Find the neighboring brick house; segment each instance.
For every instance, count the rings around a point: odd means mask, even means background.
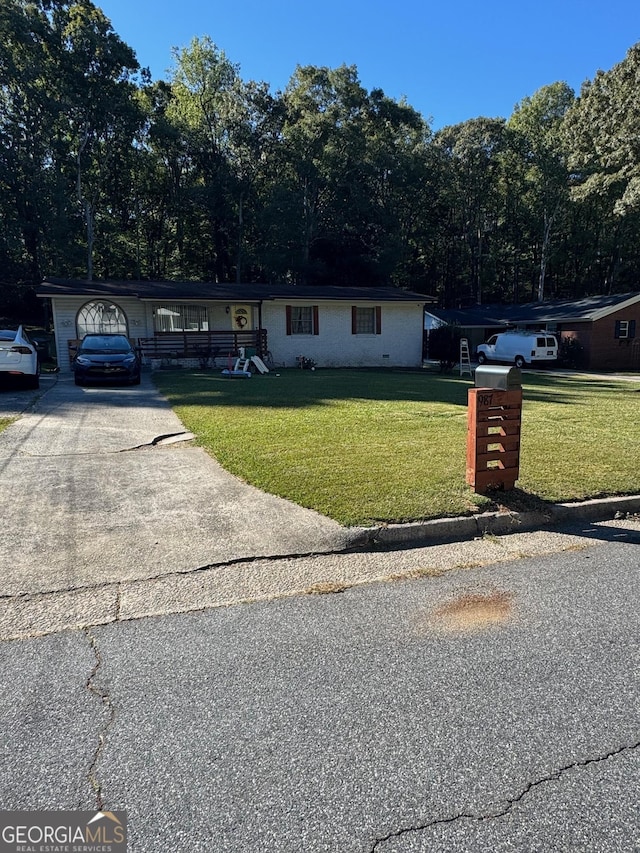
[[[420,366],[422,362],[422,331],[425,302],[434,301],[428,296],[392,288],[307,287],[288,285],[194,283],[190,282],[88,281],[46,278],[38,289],[38,296],[49,301],[56,339],[58,363],[62,371],[69,371],[72,349],[87,332],[120,332],[141,346],[146,362],[153,366],[168,362],[194,366],[209,353],[224,362],[237,354],[239,347],[252,347],[261,355],[269,351],[276,363],[295,367],[300,355],[324,367]]]
[[[468,309],[440,310],[427,306],[426,315],[436,322],[453,323],[459,325],[470,340],[472,349],[498,331],[515,327],[536,330],[544,329],[555,333],[561,340],[576,339],[583,350],[583,366],[592,370],[617,370],[640,371],[640,292],[589,297],[577,300],[551,301],[518,305],[500,305],[474,306]]]

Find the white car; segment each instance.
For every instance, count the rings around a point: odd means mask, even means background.
[[[36,390],[39,386],[39,379],[40,367],[36,348],[21,326],[16,330],[0,329],[0,375],[6,374],[23,380],[24,387]]]

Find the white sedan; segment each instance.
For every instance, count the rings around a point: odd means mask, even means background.
[[[34,389],[39,388],[39,362],[36,348],[21,326],[16,330],[0,329],[0,375],[5,374],[23,379],[25,388]]]

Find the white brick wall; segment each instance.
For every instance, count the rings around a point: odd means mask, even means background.
[[[264,302],[262,308],[262,324],[268,335],[268,346],[276,362],[295,368],[297,357],[301,355],[314,360],[319,367],[372,367],[379,366],[410,367],[419,366],[422,361],[423,308],[422,302],[381,303],[381,335],[353,335],[351,329],[351,304],[363,307],[374,307],[376,303],[366,302],[354,303],[317,301],[319,335],[286,335],[286,304],[310,305],[308,301],[294,303],[280,300]],[[73,297],[57,297],[52,300],[58,362],[62,371],[69,371],[68,341],[77,338],[76,317],[81,307],[92,299]],[[142,303],[133,297],[112,300],[127,314],[130,338],[149,337],[153,336],[153,303]],[[212,328],[230,328],[230,319],[222,303],[208,303]],[[254,312],[254,327],[257,328],[257,308]]]
[[[319,335],[286,335],[285,301],[264,303],[262,312],[263,324],[268,334],[268,346],[276,362],[292,367],[296,366],[296,357],[302,355],[315,361],[319,367],[359,367],[392,366],[412,367],[422,364],[423,303],[381,303],[381,335],[353,335],[351,328],[351,304],[343,302],[329,302],[317,301]],[[361,302],[356,304],[360,307],[371,307],[375,303]],[[310,305],[307,301],[289,304]]]

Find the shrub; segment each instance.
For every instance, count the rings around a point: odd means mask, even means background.
[[[430,330],[428,341],[429,353],[430,358],[439,361],[441,370],[449,370],[458,362],[460,355],[460,341],[462,337],[462,331],[459,326],[451,325],[444,325]]]
[[[560,366],[576,369],[583,367],[585,363],[585,353],[584,348],[577,338],[567,336],[562,338],[559,343],[558,354],[558,362]]]

